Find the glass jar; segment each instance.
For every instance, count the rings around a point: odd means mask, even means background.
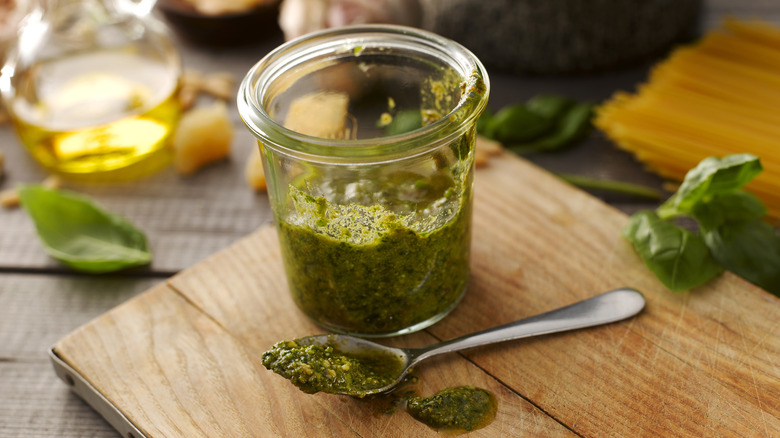
[[[150,14],[154,0],[40,0],[23,21],[16,41],[0,74],[0,90],[19,137],[32,156],[49,171],[84,180],[121,180],[145,175],[170,163],[172,156],[168,142],[181,111],[177,96],[181,66],[179,55],[164,26]]]
[[[243,80],[238,93],[238,110],[247,127],[258,139],[290,291],[297,306],[318,325],[333,331],[367,337],[389,336],[417,331],[440,320],[458,304],[468,284],[474,153],[477,120],[487,103],[489,84],[485,68],[467,49],[452,41],[422,30],[390,25],[371,25],[321,31],[284,44],[257,63]]]

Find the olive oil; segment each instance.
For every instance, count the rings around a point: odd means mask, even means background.
[[[71,56],[51,59],[36,64],[18,75],[17,96],[10,104],[16,129],[23,143],[40,163],[51,171],[84,179],[97,177],[115,180],[129,179],[150,173],[168,164],[171,158],[168,141],[178,120],[181,109],[176,96],[178,87],[178,72],[163,61],[140,55],[135,47],[94,51]]]

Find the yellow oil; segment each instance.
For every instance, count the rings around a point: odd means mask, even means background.
[[[177,99],[178,71],[167,65],[137,55],[131,48],[120,50],[92,52],[41,63],[24,72],[17,84],[19,92],[12,104],[12,112],[15,126],[22,142],[39,162],[50,171],[84,180],[126,180],[149,174],[169,164],[172,156],[169,141],[182,109]]]

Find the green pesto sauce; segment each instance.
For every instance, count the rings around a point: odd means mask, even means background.
[[[390,334],[429,320],[450,311],[462,296],[468,280],[471,219],[471,204],[470,177],[459,187],[447,173],[438,172],[428,175],[400,171],[388,177],[376,187],[364,186],[358,193],[392,193],[383,199],[397,199],[396,205],[362,203],[332,204],[322,197],[312,197],[293,187],[289,190],[297,212],[296,221],[282,220],[279,224],[280,242],[292,295],[297,304],[308,316],[328,329],[370,336]]]
[[[303,391],[307,393],[325,392],[335,394],[343,394],[362,397],[368,392],[385,386],[395,381],[395,376],[399,375],[403,365],[398,357],[378,352],[360,354],[340,352],[331,345],[302,345],[295,341],[280,341],[262,355],[262,363],[268,369],[288,379]]]
[[[486,390],[472,386],[460,386],[441,390],[431,397],[410,397],[407,402],[407,412],[417,420],[435,429],[472,431],[484,427],[493,421],[497,408],[497,402],[493,394]]]

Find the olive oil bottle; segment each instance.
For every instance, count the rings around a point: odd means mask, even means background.
[[[157,170],[170,163],[171,155],[168,144],[181,110],[177,97],[180,68],[178,55],[161,26],[143,12],[129,7],[136,3],[125,0],[61,0],[52,4],[52,10],[42,10],[38,23],[30,18],[22,30],[17,49],[3,68],[0,85],[6,105],[21,141],[37,161],[50,171],[82,180],[111,181],[131,179]]]

